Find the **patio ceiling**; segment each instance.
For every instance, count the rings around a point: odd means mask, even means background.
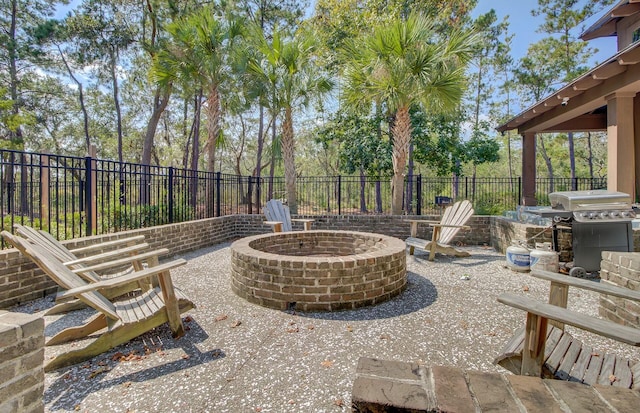
[[[603,131],[607,129],[607,114],[606,110],[607,98],[615,93],[619,93],[635,95],[640,89],[640,41],[632,44],[593,69],[541,100],[500,126],[495,129],[501,132],[517,129],[520,134],[529,133],[561,132],[574,131]]]

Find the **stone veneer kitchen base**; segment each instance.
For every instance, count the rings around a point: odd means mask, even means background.
[[[252,236],[236,241],[231,245],[232,289],[236,294],[256,304],[280,310],[295,309],[303,311],[329,311],[350,309],[379,303],[399,294],[406,287],[406,247],[404,241],[380,234],[348,231],[299,231]]]

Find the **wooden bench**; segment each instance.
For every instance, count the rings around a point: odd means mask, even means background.
[[[521,295],[506,293],[498,297],[499,302],[527,312],[526,323],[506,344],[494,362],[517,374],[542,377],[550,377],[593,385],[597,384],[631,388],[640,390],[640,363],[623,358],[613,354],[601,353],[576,339],[563,330],[566,324],[634,346],[640,346],[640,330],[582,314],[566,309],[569,286],[595,291],[627,299],[640,300],[640,293],[623,288],[539,270],[534,270],[531,275],[551,282],[549,303],[543,303]]]
[[[365,358],[359,358],[352,394],[352,407],[354,412],[431,412],[509,412],[559,412],[564,411],[610,413],[636,413],[640,404],[640,393],[633,390],[607,386],[586,386],[574,383],[530,377],[464,370],[449,366],[423,366],[413,363]]]

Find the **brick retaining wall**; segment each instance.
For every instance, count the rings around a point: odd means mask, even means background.
[[[640,292],[640,254],[628,252],[602,252],[601,270],[600,275],[603,282],[609,283]],[[616,297],[601,294],[599,312],[600,316],[618,323],[636,328],[640,328],[640,303]]]
[[[63,242],[71,249],[99,242],[139,235],[145,235],[147,242],[154,248],[166,247],[174,254],[181,254],[186,252],[248,236],[271,232],[270,226],[263,224],[264,216],[259,214],[249,215],[245,214],[199,220],[76,239]],[[39,298],[55,291],[56,287],[37,267],[13,249],[0,251],[0,308],[7,308],[13,305]],[[517,223],[502,217],[473,216],[467,224],[473,228],[469,231],[460,231],[452,242],[467,245],[489,245],[503,253],[513,240],[530,238],[544,229],[543,227]],[[352,215],[345,216],[325,215],[327,216],[300,216],[300,218],[312,218],[316,220],[311,228],[322,230],[344,230],[374,232],[403,239],[409,235],[410,219],[440,220],[437,216]],[[427,225],[418,225],[418,237],[431,239],[431,228]],[[560,239],[565,251],[570,241],[570,233],[561,231]],[[634,231],[635,249],[640,250],[640,231]],[[541,241],[549,241],[551,237],[551,230],[547,229],[541,237]],[[294,229],[301,230],[301,224],[294,223]],[[569,261],[571,257],[561,255],[561,260]]]
[[[44,322],[43,318],[27,314],[9,312],[0,310],[0,412],[36,413],[45,411],[42,398],[44,389]]]

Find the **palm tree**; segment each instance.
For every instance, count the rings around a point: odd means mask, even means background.
[[[448,33],[446,38],[440,38],[431,21],[419,14],[412,14],[404,21],[400,19],[374,27],[373,32],[349,43],[345,49],[345,75],[346,83],[343,94],[344,103],[357,109],[370,111],[372,102],[384,105],[393,117],[391,130],[393,141],[392,214],[402,214],[404,175],[412,132],[409,110],[413,105],[422,105],[426,112],[443,112],[455,109],[459,104],[465,88],[465,68],[472,55],[475,36],[459,31]]]
[[[183,19],[174,22],[167,26],[167,31],[171,37],[171,42],[155,56],[151,77],[160,85],[168,85],[176,81],[180,81],[197,89],[202,88],[206,93],[207,137],[205,151],[207,158],[207,172],[214,172],[216,147],[221,135],[221,95],[224,88],[230,83],[232,72],[228,59],[235,42],[242,33],[243,23],[231,13],[225,13],[224,19],[217,16],[213,7],[205,7]]]
[[[261,86],[256,90],[259,96],[261,104],[267,107],[274,119],[283,112],[281,147],[285,171],[285,181],[287,193],[287,202],[292,214],[297,214],[296,172],[295,165],[295,142],[293,122],[293,108],[308,105],[312,98],[321,96],[332,89],[333,84],[328,78],[320,73],[313,60],[317,46],[316,39],[311,33],[299,31],[292,37],[287,37],[285,32],[275,28],[269,41],[259,27],[256,31],[257,35],[253,36],[255,53],[249,61],[248,68],[249,72]]]

